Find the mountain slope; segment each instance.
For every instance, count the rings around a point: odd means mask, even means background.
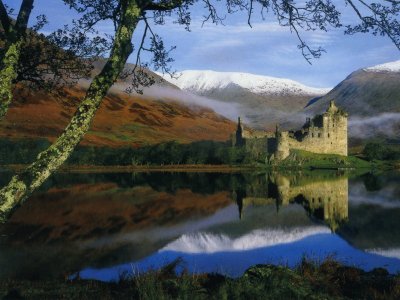
[[[322,111],[328,104],[330,100],[334,99],[338,105],[344,108],[353,116],[368,116],[374,114],[386,112],[400,112],[400,70],[394,71],[377,66],[372,68],[362,69],[354,72],[350,75],[327,94],[314,103],[308,106],[304,111],[317,112]]]
[[[308,115],[319,113],[325,110],[330,100],[335,100],[336,104],[345,109],[349,114],[349,133],[351,138],[363,139],[366,138],[388,138],[392,141],[397,140],[400,134],[400,60],[363,69],[356,71],[351,74],[326,95],[322,97],[313,103],[311,103],[304,109],[304,113]]]
[[[128,95],[124,91],[127,82],[120,82],[112,88],[105,98],[96,115],[90,130],[81,143],[87,145],[118,147],[123,146],[137,146],[174,140],[185,143],[202,140],[214,140],[223,141],[228,140],[236,125],[227,119],[217,114],[213,110],[197,105],[189,105],[167,97],[147,97],[136,94]],[[84,95],[87,82],[82,81],[77,87],[65,90],[65,95],[62,99],[58,99],[51,95],[41,92],[34,92],[25,97],[21,96],[25,89],[20,86],[15,93],[15,100],[10,109],[7,116],[0,124],[0,137],[4,137],[16,139],[25,138],[46,138],[52,141],[60,135],[72,116],[78,104]],[[154,88],[162,89],[158,93],[162,95],[163,84]],[[168,87],[178,89],[167,83],[163,83]]]
[[[283,121],[294,113],[301,110],[312,99],[323,95],[327,93],[330,89],[320,89],[308,87],[292,80],[279,78],[256,75],[245,73],[202,71],[184,71],[178,74],[178,79],[163,77],[183,90],[188,91],[194,94],[230,103],[233,105],[239,105],[242,116],[249,125],[260,128],[272,128],[274,123]]]

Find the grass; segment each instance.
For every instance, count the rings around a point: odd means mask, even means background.
[[[293,270],[283,266],[265,265],[259,265],[249,268],[241,277],[234,279],[217,274],[202,274],[194,275],[184,271],[177,275],[176,268],[180,263],[179,259],[161,269],[149,271],[143,274],[123,274],[118,282],[107,283],[98,281],[78,279],[41,282],[37,281],[17,281],[0,282],[0,296],[4,299],[57,299],[61,298],[70,299],[186,299],[194,300],[199,299],[340,299],[400,299],[400,275],[391,275],[384,269],[375,269],[369,272],[353,267],[345,266],[329,258],[322,262],[318,263],[305,259]]]
[[[369,169],[373,168],[377,165],[372,163],[355,156],[346,156],[331,154],[320,154],[309,152],[302,150],[291,150],[289,157],[288,157],[277,166],[279,168],[295,168],[318,169],[358,169],[362,168]]]

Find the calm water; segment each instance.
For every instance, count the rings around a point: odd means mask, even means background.
[[[367,270],[377,267],[385,267],[391,272],[400,272],[400,173],[393,172],[379,175],[365,174],[360,176],[335,172],[313,172],[303,173],[268,174],[168,173],[102,174],[58,174],[20,208],[6,225],[1,228],[0,249],[0,278],[38,279],[59,277],[65,278],[79,272],[81,277],[108,280],[115,280],[124,272],[138,272],[160,267],[177,258],[183,258],[183,267],[193,272],[217,272],[239,277],[249,266],[261,263],[270,263],[294,266],[305,256],[318,260],[331,256],[350,265],[355,265]],[[9,179],[10,174],[0,173],[2,185]]]

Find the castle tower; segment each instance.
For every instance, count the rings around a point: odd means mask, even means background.
[[[288,132],[282,132],[279,130],[279,126],[277,124],[276,129],[275,135],[276,141],[276,150],[274,156],[275,160],[283,160],[287,157],[288,157],[290,152],[289,149],[289,140]]]
[[[330,153],[338,154],[348,156],[348,128],[347,130],[348,122],[348,114],[344,111],[336,106],[334,101],[332,99],[329,106],[327,110],[323,115],[323,133],[325,140],[330,149]]]
[[[241,122],[241,118],[239,116],[238,118],[238,123],[236,133],[236,137],[235,146],[239,147],[244,145],[244,141],[243,134],[244,130],[243,126]]]

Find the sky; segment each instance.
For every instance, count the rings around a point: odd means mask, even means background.
[[[226,9],[219,3],[217,7],[226,18],[223,25],[215,25],[211,23],[202,24],[203,17],[206,12],[202,5],[196,5],[192,11],[192,23],[189,32],[183,27],[168,19],[164,26],[154,26],[153,30],[162,37],[167,47],[177,46],[171,55],[174,59],[172,66],[175,71],[192,70],[207,70],[237,72],[243,72],[292,79],[313,87],[333,87],[354,71],[358,69],[400,59],[400,52],[388,38],[369,34],[344,35],[343,28],[325,32],[316,31],[312,32],[301,32],[305,41],[312,45],[323,47],[326,51],[321,58],[312,60],[312,66],[305,60],[297,47],[298,43],[296,36],[290,32],[288,28],[279,26],[273,16],[269,15],[263,21],[256,7],[252,22],[252,28],[247,23],[247,16],[240,12],[232,15],[224,13]],[[71,21],[76,15],[63,4],[61,0],[36,0],[33,12],[33,17],[40,14],[46,14],[50,23],[42,30],[49,32]],[[339,6],[343,13],[343,19],[347,22],[354,22],[356,18],[353,12],[344,6],[344,1],[333,1]],[[105,33],[113,34],[113,24],[105,22],[99,25],[98,30]],[[135,32],[133,43],[138,44],[144,26],[139,26]],[[5,4],[18,9],[21,0],[5,0]],[[128,62],[134,62],[133,54]]]

